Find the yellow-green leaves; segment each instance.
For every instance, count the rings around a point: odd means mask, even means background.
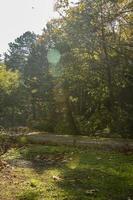
[[[19,75],[18,71],[14,72],[11,71],[6,69],[6,67],[0,66],[0,90],[1,90],[8,94],[12,92],[12,90],[17,89],[19,85]]]

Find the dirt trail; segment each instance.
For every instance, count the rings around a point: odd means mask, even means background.
[[[57,135],[44,133],[36,132],[32,132],[34,133],[30,133],[27,135],[26,136],[29,142],[34,143],[40,144],[44,143],[59,144],[69,145],[73,145],[74,141],[76,141],[76,145],[79,146],[85,146],[92,147],[90,146],[97,147],[107,147],[113,149],[117,148],[121,148],[123,147],[129,149],[127,148],[133,149],[133,140],[125,139],[119,139],[101,138],[91,138],[87,136],[79,136],[63,135]]]

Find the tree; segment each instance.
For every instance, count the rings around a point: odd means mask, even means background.
[[[21,73],[20,84],[17,102],[18,102],[17,111],[15,115],[18,119],[18,113],[21,113],[21,117],[24,116],[26,124],[32,123],[32,127],[54,132],[77,134],[95,134],[97,131],[102,133],[106,131],[105,135],[109,133],[120,135],[124,137],[128,136],[132,137],[133,111],[133,95],[132,75],[133,77],[131,43],[132,39],[131,26],[131,1],[113,1],[109,0],[101,1],[97,0],[91,1],[85,0],[81,0],[72,4],[70,1],[62,0],[58,0],[55,7],[60,15],[60,19],[54,19],[49,22],[44,30],[42,35],[37,37],[33,34],[28,32],[15,40],[15,42],[10,44],[10,52],[5,57],[5,63],[7,63],[7,67],[13,70],[18,69]],[[120,133],[123,129],[124,134]],[[14,93],[12,98],[15,98]]]
[[[19,71],[12,72],[11,70],[7,70],[6,67],[7,66],[0,66],[0,108],[1,112],[0,113],[0,124],[7,126],[10,124],[11,125],[15,124],[14,123],[15,118],[15,110],[17,106],[17,99],[16,95],[20,84],[20,79],[19,81],[20,76],[18,72]]]
[[[28,57],[31,51],[33,43],[34,44],[35,44],[37,36],[35,34],[28,31],[29,32],[26,32],[22,35],[16,39],[15,38],[15,42],[11,43],[9,43],[9,48],[8,53],[5,54],[5,63],[8,68],[14,70],[18,70],[22,73],[23,73],[25,65],[27,64]]]
[[[43,126],[47,126],[48,131],[53,131],[55,116],[53,116],[55,112],[54,102],[53,95],[53,81],[49,71],[49,66],[47,58],[48,49],[47,47],[47,43],[43,42],[42,41],[41,37],[40,37],[32,48],[32,50],[29,55],[27,64],[25,68],[24,75],[25,76],[24,81],[27,88],[29,100],[29,104],[31,109],[30,113],[32,122],[32,119],[35,127],[37,123],[38,125],[36,126],[40,126],[40,129],[43,129]],[[50,121],[52,121],[51,125]]]
[[[130,24],[131,20],[130,16],[131,12],[131,6],[130,2],[122,1],[113,2],[109,0],[105,1],[96,1],[81,1],[73,7],[69,6],[68,1],[58,1],[57,9],[63,19],[64,22],[61,28],[62,34],[70,46],[71,51],[66,51],[64,62],[62,59],[62,67],[66,66],[64,69],[66,73],[65,74],[71,81],[75,79],[79,82],[78,86],[81,90],[81,96],[77,90],[77,94],[75,97],[77,101],[76,106],[80,105],[80,109],[82,112],[78,114],[81,122],[82,118],[88,123],[88,127],[90,131],[102,130],[108,126],[111,132],[118,131],[126,125],[123,124],[124,118],[124,112],[125,112],[121,106],[119,94],[122,89],[123,85],[126,85],[125,73],[130,69],[130,65],[127,61],[125,67],[125,58],[130,61],[130,46],[128,45],[128,50],[125,51],[125,43],[130,44],[131,32],[131,28]],[[72,86],[74,82],[71,82],[70,87],[74,89],[71,94],[75,94],[75,90]],[[76,67],[78,73],[76,77]],[[83,74],[80,72],[82,68]],[[84,100],[80,97],[84,96]],[[77,89],[77,82],[75,85]],[[60,28],[57,29],[61,32]],[[123,116],[120,118],[121,113]],[[78,77],[80,77],[79,81],[78,81]],[[128,126],[130,126],[128,122]]]

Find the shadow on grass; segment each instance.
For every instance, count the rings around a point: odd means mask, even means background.
[[[128,171],[131,166],[131,162],[132,158],[122,155],[114,153],[111,154],[106,152],[89,152],[88,149],[76,149],[75,152],[73,148],[66,149],[55,147],[46,148],[43,152],[40,146],[39,148],[34,151],[32,148],[28,150],[25,155],[28,160],[29,157],[32,161],[32,166],[37,173],[40,174],[44,172],[44,170],[51,169],[57,169],[57,168],[61,170],[61,181],[55,181],[55,184],[60,188],[65,191],[66,195],[66,199],[71,200],[114,200],[125,200],[133,198],[133,181],[131,186],[130,180],[129,171]],[[39,166],[39,162],[36,163],[34,159],[35,159],[38,154],[41,156],[47,155],[48,157],[53,156],[52,158],[53,162],[49,163],[44,161]],[[61,159],[56,160],[61,154],[65,160],[65,152],[70,155],[72,152],[71,159],[68,163],[64,164],[60,163]]]
[[[68,155],[70,152],[69,146],[64,148],[64,147],[50,146],[39,145],[37,146],[33,145],[29,145],[11,152],[9,152],[8,158],[10,159],[7,159],[9,163],[9,164],[20,167],[25,168],[33,168],[38,174],[42,174],[45,170],[55,168],[59,168],[65,165],[66,160],[68,159]]]
[[[38,200],[39,196],[40,196],[38,191],[30,190],[26,190],[22,192],[17,198],[19,200]]]
[[[79,149],[67,147],[45,146],[30,146],[20,150],[20,158],[30,163],[30,167],[34,169],[38,174],[42,174],[46,170],[51,170],[58,169],[60,172],[59,176],[59,180],[55,180],[54,183],[59,189],[63,190],[66,195],[64,199],[67,200],[124,200],[133,199],[133,181],[131,181],[132,174],[133,170],[132,165],[132,156],[126,156],[112,152],[90,151],[87,149]],[[61,161],[67,159],[70,161],[66,163],[62,163]],[[52,177],[49,178],[52,179]]]
[[[65,169],[62,175],[62,181],[58,182],[57,183],[58,186],[67,192],[69,199],[76,200],[90,200],[88,199],[95,200],[127,200],[128,198],[132,199],[133,197],[133,187],[128,183],[128,179],[119,175],[114,175],[110,173],[106,172],[102,172],[101,170],[96,169],[92,168],[94,169]]]

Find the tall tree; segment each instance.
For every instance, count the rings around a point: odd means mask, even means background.
[[[16,72],[11,72],[11,70],[7,70],[6,67],[7,66],[0,66],[0,124],[4,126],[9,126],[14,125],[15,121],[15,117],[17,105],[17,101],[18,99],[16,95],[18,91],[19,85],[20,87],[20,82],[19,78],[20,78],[19,74],[16,70]]]
[[[17,70],[16,69],[23,73],[25,65],[27,64],[28,57],[31,51],[33,43],[34,44],[35,44],[37,36],[35,34],[28,31],[29,32],[26,32],[22,35],[16,39],[15,40],[14,42],[9,43],[9,48],[8,53],[5,54],[5,63],[8,68],[13,70]]]

